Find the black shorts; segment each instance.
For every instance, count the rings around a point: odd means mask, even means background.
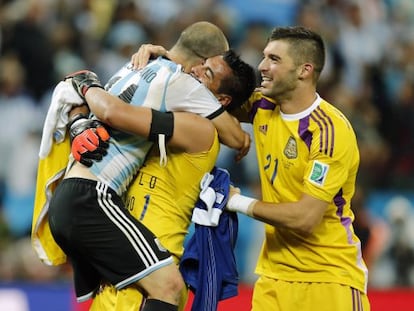
[[[75,289],[78,302],[84,301],[92,297],[102,282],[108,282],[120,289],[141,279],[153,271],[174,262],[171,255],[159,242],[155,235],[127,211],[121,198],[112,190],[102,183],[90,180],[78,178],[69,178],[64,180],[58,185],[50,202],[49,211],[49,223],[53,237],[68,257],[73,267]]]

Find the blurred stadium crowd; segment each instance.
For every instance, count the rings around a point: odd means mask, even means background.
[[[343,111],[350,119],[357,133],[361,156],[361,162],[354,208],[356,216],[355,225],[364,247],[364,255],[371,270],[372,286],[414,286],[414,233],[409,231],[413,210],[410,201],[397,198],[392,202],[387,222],[378,221],[367,209],[367,199],[373,192],[390,191],[405,193],[414,190],[414,0],[156,0],[1,0],[0,5],[0,272],[0,281],[14,280],[49,281],[70,279],[68,267],[47,267],[39,262],[30,245],[30,231],[40,135],[53,88],[67,73],[81,69],[89,69],[96,72],[104,82],[129,59],[143,42],[171,46],[183,28],[194,21],[207,20],[220,26],[229,38],[231,46],[251,65],[257,67],[267,37],[274,26],[300,24],[318,31],[327,42],[327,61],[319,87],[320,94]],[[242,218],[246,225],[240,226],[238,252],[242,281],[249,283],[254,279],[253,270],[261,233],[261,226]],[[250,155],[240,163],[234,163],[232,151],[223,148],[217,165],[228,168],[235,183],[244,187],[256,195],[260,193],[253,145]]]

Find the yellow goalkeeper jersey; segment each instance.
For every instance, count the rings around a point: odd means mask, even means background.
[[[312,282],[332,282],[348,285],[366,293],[367,281],[367,269],[362,258],[360,241],[354,233],[353,226],[354,215],[351,209],[350,201],[354,193],[356,177],[359,164],[359,152],[355,135],[351,124],[339,110],[318,96],[313,105],[303,112],[292,115],[283,114],[273,102],[259,93],[254,93],[249,102],[249,110],[251,114],[261,180],[263,200],[269,202],[291,202],[298,201],[303,193],[327,202],[329,206],[324,214],[322,222],[314,229],[313,233],[307,236],[291,230],[265,225],[265,238],[255,272],[274,278],[289,281]]]
[[[172,151],[169,147],[167,153],[168,161],[165,167],[159,166],[159,156],[152,156],[148,158],[129,188],[126,201],[127,207],[132,215],[139,220],[155,234],[163,245],[174,255],[177,260],[182,257],[184,240],[191,222],[192,212],[200,191],[200,182],[205,173],[209,172],[213,169],[218,155],[220,145],[217,132],[213,144],[209,151],[192,154]]]
[[[50,152],[47,157],[39,159],[37,176],[35,197],[32,222],[31,237],[32,246],[41,261],[48,265],[59,265],[67,262],[67,256],[55,241],[51,233],[48,220],[48,214],[49,202],[55,189],[64,176],[69,159],[70,151],[70,143],[68,134],[64,141],[60,143],[56,143],[52,144]]]

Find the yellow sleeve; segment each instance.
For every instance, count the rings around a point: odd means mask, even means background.
[[[241,107],[241,109],[247,112],[250,112],[254,104],[262,99],[266,99],[264,100],[274,103],[276,102],[271,98],[264,96],[261,92],[257,91],[254,91],[249,98]]]

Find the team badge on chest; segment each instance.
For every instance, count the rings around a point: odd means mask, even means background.
[[[295,141],[294,137],[290,136],[286,144],[284,151],[284,155],[289,159],[293,159],[297,158],[298,154],[297,145],[296,139]]]

